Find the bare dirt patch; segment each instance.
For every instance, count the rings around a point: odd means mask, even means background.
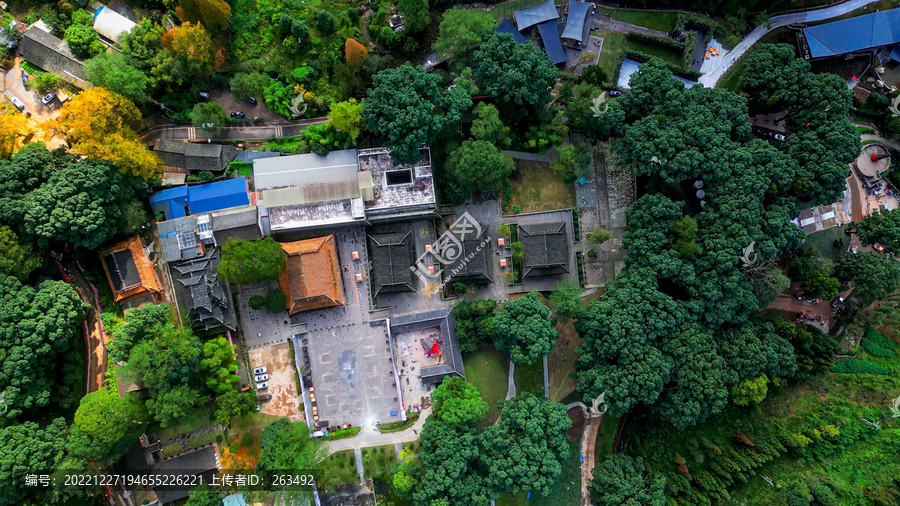
[[[302,420],[301,404],[296,387],[295,373],[291,363],[289,345],[285,343],[279,345],[249,350],[250,361],[252,369],[263,366],[268,368],[269,379],[266,381],[269,385],[267,389],[258,391],[258,394],[271,394],[273,398],[262,403],[261,413],[278,416],[286,416],[293,420]]]

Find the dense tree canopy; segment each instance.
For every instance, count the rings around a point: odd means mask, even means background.
[[[187,384],[199,364],[202,346],[199,340],[186,328],[176,328],[171,325],[155,327],[153,339],[145,339],[134,346],[130,355],[129,366],[140,378],[142,384],[150,390],[151,397],[156,397],[160,394],[178,386]]]
[[[109,359],[114,363],[127,361],[134,345],[154,335],[157,327],[165,325],[169,323],[170,306],[166,304],[144,304],[139,307],[127,310],[122,320],[113,320],[104,313],[104,321],[107,333],[111,338],[108,344]]]
[[[232,387],[241,380],[237,374],[238,362],[235,356],[235,347],[231,345],[225,337],[220,336],[204,342],[201,364],[201,370],[206,376],[206,387],[216,393],[221,394],[231,391]]]
[[[392,149],[392,156],[396,162],[412,162],[419,158],[418,148],[421,144],[430,145],[439,131],[447,125],[458,123],[463,112],[471,106],[471,99],[460,86],[447,91],[441,87],[441,77],[426,72],[422,67],[407,63],[397,68],[383,70],[374,76],[374,89],[370,89],[362,111],[362,120],[371,132],[386,137],[386,145]]]
[[[436,501],[444,500],[446,505],[459,506],[486,505],[491,495],[485,485],[483,475],[473,468],[479,457],[479,437],[475,428],[468,425],[456,425],[433,418],[428,418],[422,430],[420,439],[423,449],[417,456],[421,467],[417,475],[418,485],[412,488],[410,495],[415,504],[442,504]]]
[[[609,454],[595,466],[590,487],[591,504],[595,506],[664,506],[666,497],[664,492],[666,481],[664,477],[653,474],[647,475],[643,463],[643,459],[622,454]]]
[[[187,385],[179,385],[170,389],[158,392],[154,397],[147,400],[146,405],[147,411],[158,421],[162,427],[171,427],[185,420],[193,408],[200,403],[202,399],[199,393],[194,389]]]
[[[887,253],[900,254],[900,213],[893,210],[880,210],[866,216],[861,222],[855,222],[855,232],[865,246],[871,245],[877,242],[883,245]]]
[[[111,465],[127,452],[130,446],[142,431],[140,425],[134,421],[141,421],[139,405],[129,396],[122,398],[115,392],[102,389],[84,396],[76,412],[68,447],[70,453],[91,461]]]
[[[304,421],[291,422],[286,418],[282,418],[266,427],[260,437],[259,444],[261,450],[259,464],[260,468],[272,470],[298,470],[314,468],[316,463],[323,458],[324,448],[315,440],[310,438],[309,428]]]
[[[497,491],[515,494],[521,491],[533,491],[545,496],[549,495],[550,488],[562,472],[562,464],[569,452],[567,431],[571,424],[564,405],[527,393],[508,401],[500,400],[501,413],[499,421],[484,431],[482,441],[484,448],[482,459],[488,472],[485,480]]]
[[[480,140],[467,140],[456,150],[449,157],[446,164],[447,171],[456,179],[465,191],[500,189],[515,167],[512,159],[503,153],[494,145],[489,142]]]
[[[842,255],[835,266],[835,274],[840,280],[853,282],[853,289],[852,295],[857,298],[866,306],[883,299],[896,290],[900,284],[900,272],[897,268],[895,260],[887,257],[865,252]]]
[[[553,312],[553,318],[564,323],[570,319],[578,318],[583,313],[584,309],[581,303],[581,294],[582,290],[578,283],[566,279],[557,282],[553,290],[550,294],[549,299]]]
[[[499,312],[494,319],[494,326],[496,333],[495,343],[498,349],[508,354],[513,362],[519,364],[531,364],[552,352],[558,333],[552,327],[549,317],[549,309],[539,301],[535,293],[531,293],[523,297],[504,303]]]
[[[84,71],[86,77],[95,87],[103,87],[113,93],[135,102],[142,102],[147,100],[148,78],[142,70],[134,66],[119,52],[105,52],[85,62]]]
[[[36,291],[31,285],[23,285],[16,277],[0,275],[0,388],[7,411],[5,417],[18,417],[25,410],[47,407],[54,396],[60,394],[60,388],[72,389],[71,385],[57,385],[54,370],[59,359],[77,339],[82,339],[81,320],[84,314],[81,301],[72,286],[60,281],[44,280]]]
[[[460,301],[454,304],[453,309],[454,313],[456,338],[459,342],[461,352],[465,355],[477,351],[479,341],[493,342],[495,335],[493,323],[493,317],[497,307],[497,301],[490,299],[483,299],[473,302]]]
[[[472,123],[471,132],[475,139],[489,142],[499,147],[505,147],[509,145],[511,141],[510,128],[506,126],[500,118],[499,111],[496,106],[481,101],[474,109],[476,116]]]
[[[338,130],[345,132],[354,142],[359,135],[362,125],[362,111],[363,105],[352,98],[344,102],[339,102],[332,105],[328,117],[328,123]]]
[[[438,55],[446,58],[455,59],[465,58],[469,49],[480,43],[483,35],[494,31],[496,23],[492,14],[475,9],[463,8],[455,8],[444,12],[440,27],[440,35],[434,45],[434,49]]]
[[[34,422],[30,421],[4,427],[0,431],[0,479],[5,485],[0,488],[0,504],[9,505],[27,504],[24,500],[28,494],[34,493],[34,487],[25,487],[25,475],[58,469],[63,460],[68,429],[64,418],[58,418],[43,427]]]
[[[218,273],[227,281],[231,283],[250,283],[274,280],[278,278],[285,262],[285,254],[280,245],[270,237],[249,241],[232,237],[221,247],[222,255],[220,263],[216,267]]]
[[[31,273],[42,265],[43,261],[38,252],[28,243],[22,241],[13,230],[6,226],[0,224],[0,273],[3,273],[15,276],[21,281],[26,281]]]
[[[432,394],[432,399],[434,410],[434,416],[443,421],[454,425],[467,424],[476,425],[482,421],[488,408],[488,403],[482,400],[481,396],[476,387],[459,377],[454,376],[445,379]]]
[[[517,44],[510,34],[494,32],[486,35],[479,49],[474,52],[474,75],[480,86],[486,93],[504,102],[521,106],[541,107],[551,100],[550,90],[556,82],[557,70],[550,65],[550,61],[545,53],[532,44]]]
[[[196,104],[191,111],[191,123],[194,127],[212,131],[226,126],[228,121],[228,114],[222,106],[215,102],[206,102]]]
[[[216,403],[218,408],[216,411],[216,422],[227,427],[230,423],[232,418],[246,416],[254,413],[257,406],[256,395],[252,392],[244,392],[233,390],[216,396]]]

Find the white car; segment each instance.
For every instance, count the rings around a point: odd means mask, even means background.
[[[261,374],[263,375],[259,375],[255,376],[255,381],[258,382],[263,382],[268,380],[269,378],[270,377],[266,374]]]
[[[11,100],[15,107],[16,107],[21,110],[23,110],[25,106],[24,103],[17,97],[13,96],[12,95]]]
[[[257,383],[256,385],[256,389],[259,390],[267,389],[268,385],[268,383],[267,382],[263,382],[261,383]]]
[[[780,142],[784,142],[786,139],[787,138],[783,135],[781,134],[775,134],[774,137],[774,139]]]
[[[267,367],[258,367],[253,370],[253,373],[254,375],[265,374],[267,373]]]
[[[55,94],[51,93],[46,94],[42,99],[42,103],[43,105],[47,105],[55,98]]]

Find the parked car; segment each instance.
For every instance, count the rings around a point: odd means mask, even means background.
[[[611,90],[609,93],[610,96],[613,97],[621,96],[623,92],[615,90]]]
[[[259,395],[258,398],[257,398],[259,402],[270,400],[272,397],[272,395],[270,394],[262,394],[264,395]]]
[[[245,113],[241,111],[235,111],[230,113],[231,118],[243,118],[245,117]]]
[[[263,375],[259,375],[255,376],[255,381],[258,382],[263,382],[268,380],[269,378],[270,377],[266,374],[261,374]]]
[[[253,373],[254,375],[265,374],[267,373],[267,367],[258,367],[253,370]]]
[[[43,97],[42,100],[42,104],[47,105],[56,97],[54,93],[49,93]]]
[[[258,101],[253,97],[248,97],[247,100],[251,105],[257,105]]]
[[[780,142],[784,142],[786,139],[787,138],[783,135],[781,134],[775,134],[774,137],[774,139]]]
[[[262,383],[257,383],[256,385],[256,389],[259,390],[267,389],[268,385],[267,381]]]
[[[23,82],[27,80],[29,76],[28,75],[26,71],[22,69],[20,69],[21,75]]]
[[[25,105],[24,104],[18,97],[12,96],[11,98],[11,102],[12,102],[14,106],[20,110],[24,110]]]
[[[199,92],[199,96],[204,99],[209,99],[209,93],[200,91],[202,92]]]

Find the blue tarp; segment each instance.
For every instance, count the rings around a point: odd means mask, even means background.
[[[196,214],[208,212],[235,207],[249,205],[249,199],[245,178],[242,177],[198,186],[188,187],[188,206],[191,213]]]
[[[525,30],[526,28],[551,20],[557,20],[559,16],[555,5],[554,0],[548,0],[547,2],[524,10],[514,12],[514,16],[516,21],[516,25],[519,31]]]
[[[509,19],[505,18],[500,24],[497,29],[497,33],[507,33],[511,34],[516,42],[522,44],[527,43],[528,39],[515,29]]]
[[[556,21],[552,20],[538,25],[538,29],[542,39],[545,51],[554,65],[567,61],[565,53],[562,47]]]
[[[891,9],[803,29],[804,35],[808,43],[811,56],[817,58],[839,55],[900,42],[900,9]]]
[[[899,62],[900,62],[900,44],[898,44],[893,47],[889,57],[893,60]]]
[[[584,33],[584,25],[590,5],[587,3],[572,0],[569,3],[567,18],[564,30],[561,36],[562,38],[573,39],[578,41],[582,41]]]
[[[249,205],[249,199],[245,178],[241,177],[224,181],[188,187],[182,186],[161,191],[152,195],[150,199],[151,206],[155,212],[164,212],[166,220],[176,219],[187,215],[186,209],[192,214],[197,214],[235,207]]]

